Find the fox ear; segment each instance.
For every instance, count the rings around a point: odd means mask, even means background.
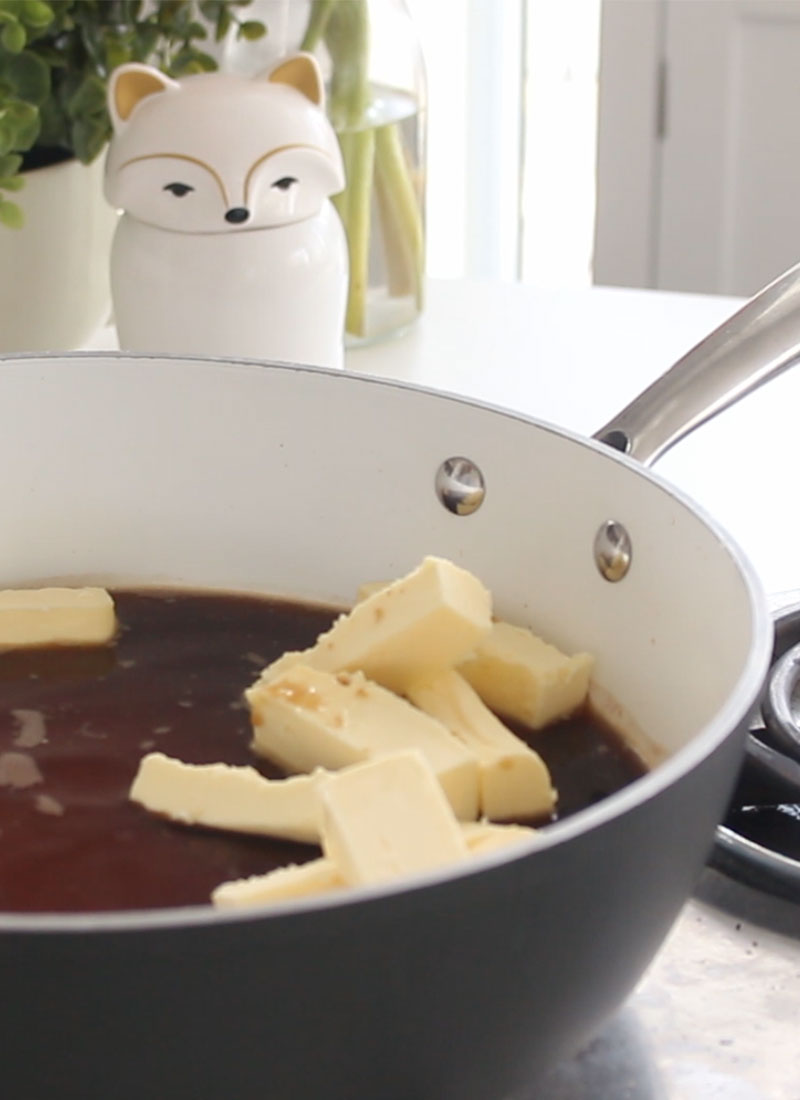
[[[108,105],[114,129],[118,130],[127,122],[138,103],[146,97],[180,87],[177,83],[154,67],[138,63],[129,63],[120,66],[112,72],[108,90]]]
[[[315,105],[323,108],[325,97],[324,86],[319,66],[313,55],[306,53],[299,53],[281,62],[265,76],[269,82],[286,84],[298,90]]]

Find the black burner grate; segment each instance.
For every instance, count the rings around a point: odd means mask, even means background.
[[[744,884],[795,901],[800,901],[800,787],[781,777],[768,763],[769,749],[782,753],[784,747],[779,737],[774,736],[760,709],[751,722],[751,734],[768,750],[757,753],[749,752],[745,759],[725,818],[717,833],[710,865]],[[775,641],[773,663],[800,640],[800,602],[777,609],[775,617]]]

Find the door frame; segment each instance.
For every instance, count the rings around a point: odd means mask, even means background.
[[[661,140],[667,121],[664,116],[663,55],[666,6],[664,0],[602,0],[598,86],[598,124],[596,177],[596,208],[592,282],[604,285],[651,287],[656,286]]]

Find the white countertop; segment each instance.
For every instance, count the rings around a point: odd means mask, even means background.
[[[544,1091],[502,1100],[800,1100],[800,1045],[797,1041],[797,1009],[800,986],[800,908],[745,889],[709,871],[629,1003],[584,1055],[561,1067]],[[586,435],[592,433],[739,306],[738,299],[623,289],[541,290],[516,285],[429,281],[426,313],[406,334],[379,345],[348,350],[345,369],[421,384],[506,406]],[[800,415],[800,370],[788,372],[683,441],[658,464],[658,472],[688,493],[732,534],[750,557],[770,594],[800,588],[799,520],[792,504],[797,419]],[[114,347],[113,331],[103,330],[91,347]]]

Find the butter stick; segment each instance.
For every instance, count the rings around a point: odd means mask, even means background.
[[[491,628],[491,596],[474,575],[444,559],[428,556],[414,571],[374,592],[343,615],[307,650],[285,654],[261,673],[264,680],[272,679],[297,663],[325,671],[360,670],[371,679],[392,690],[401,691],[410,679],[421,674],[449,667],[466,657]]]
[[[447,671],[432,677],[414,681],[406,690],[407,697],[423,711],[443,723],[453,734],[478,760],[480,813],[489,819],[502,821],[517,818],[545,818],[553,812],[556,800],[548,769],[540,756],[510,730],[490,711],[467,681],[455,671]]]
[[[349,885],[377,883],[463,861],[468,857],[468,849],[461,829],[431,769],[419,752],[413,750],[396,755],[379,757],[357,768],[329,776],[320,786],[323,815],[322,840],[323,852],[336,866],[344,882]]]
[[[25,648],[52,646],[85,646],[104,645],[112,640],[116,631],[116,617],[112,598],[105,589],[96,587],[69,588],[65,587],[49,587],[36,589],[9,589],[0,591],[0,649]]]
[[[458,670],[490,709],[504,717],[517,720],[533,729],[540,729],[571,714],[582,705],[586,698],[594,662],[592,657],[584,652],[570,657],[524,628],[497,621],[489,633],[477,643],[473,654],[458,665]]]
[[[198,765],[188,764],[160,753],[150,753],[143,758],[130,791],[130,798],[150,811],[184,824],[276,837],[306,843],[319,843],[321,811],[318,791],[323,772],[274,780],[267,779],[251,766],[232,766],[221,763]]]
[[[292,900],[326,893],[344,886],[336,865],[324,856],[304,864],[282,867],[265,874],[223,883],[212,892],[211,899],[213,904],[220,908],[232,909]]]
[[[316,766],[335,770],[412,747],[420,751],[428,762],[460,819],[469,820],[478,816],[478,764],[474,755],[440,722],[414,707],[411,703],[364,677],[361,672],[333,674],[298,664],[271,681],[259,681],[245,692],[253,726],[255,751],[293,772],[309,771]]]

